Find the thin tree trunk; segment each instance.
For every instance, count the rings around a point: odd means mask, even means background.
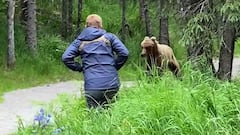
[[[16,59],[15,56],[15,51],[14,36],[14,22],[15,6],[15,0],[9,0],[8,3],[8,17],[7,15],[8,19],[8,47],[7,62],[7,67],[10,69],[14,67]]]
[[[153,36],[152,31],[152,27],[150,18],[148,10],[148,4],[146,3],[144,3],[144,14],[145,18],[146,30],[146,36]]]
[[[68,27],[67,33],[69,34],[67,34],[68,36],[71,35],[72,31],[73,33],[73,28],[72,23],[73,25],[72,13],[73,9],[72,11],[73,7],[73,0],[69,0],[68,3],[69,1],[68,6],[68,25],[67,23]]]
[[[25,26],[26,25],[27,17],[27,0],[22,0],[20,1],[21,9],[21,14],[20,19],[21,23]]]
[[[143,23],[145,20],[144,7],[145,0],[139,0],[139,11],[140,19]]]
[[[164,15],[167,13],[164,13],[163,9],[165,5],[164,4],[164,0],[158,0],[158,10],[159,26],[159,43],[163,44],[170,45],[169,40],[168,24],[168,19],[167,15]]]
[[[37,54],[37,39],[36,22],[36,1],[34,0],[28,0],[28,8],[27,12],[28,10],[27,25],[27,43],[32,54],[35,55]]]
[[[234,27],[231,23],[226,23],[224,27],[223,38],[223,42],[221,46],[220,52],[219,63],[219,68],[217,73],[217,77],[222,80],[231,80],[232,72],[232,66],[234,51],[234,45],[236,38],[235,33],[236,35],[236,31]]]
[[[77,36],[78,34],[81,30],[81,23],[82,11],[82,7],[83,5],[82,0],[78,0],[78,12],[77,25]]]
[[[62,19],[61,34],[62,38],[65,39],[67,38],[67,23],[68,25],[67,20],[68,22],[67,15],[67,6],[68,0],[62,0]]]
[[[160,33],[159,39],[159,43],[169,45],[170,46],[169,38],[168,25],[168,17],[161,17],[160,20],[160,29],[159,32],[160,30],[159,34]]]
[[[125,29],[126,23],[126,0],[121,0],[122,4],[121,2],[122,6],[122,27],[121,34],[122,40],[125,44],[126,37],[125,34],[126,36],[126,27]]]
[[[158,3],[158,10],[159,26],[159,43],[169,45],[170,47],[169,39],[168,24],[168,18],[167,13],[163,12],[165,11],[163,10],[166,5],[164,4],[164,0],[159,0]]]

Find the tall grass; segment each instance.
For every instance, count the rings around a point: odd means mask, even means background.
[[[240,81],[231,83],[218,81],[207,74],[203,74],[197,71],[192,70],[189,65],[184,65],[184,71],[185,73],[182,81],[177,79],[169,72],[168,72],[160,78],[153,76],[150,80],[140,72],[141,76],[134,87],[128,88],[123,88],[119,93],[117,102],[113,104],[110,109],[106,110],[99,109],[93,110],[86,109],[84,98],[75,96],[74,97],[65,95],[60,96],[58,100],[54,101],[49,107],[48,111],[54,115],[54,122],[53,122],[45,128],[38,128],[38,133],[49,134],[53,133],[57,129],[61,129],[61,134],[74,135],[126,135],[137,135],[141,134],[146,135],[152,134],[153,135],[177,135],[181,134],[186,135],[200,135],[239,134],[240,128],[239,124],[240,120],[239,112],[240,102],[239,98],[240,94],[238,89]],[[21,135],[27,135],[37,128],[31,125],[24,128],[20,128],[16,134]]]

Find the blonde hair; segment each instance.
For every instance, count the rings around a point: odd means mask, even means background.
[[[103,27],[102,24],[102,19],[99,15],[95,14],[91,14],[87,16],[86,21],[86,27],[91,27],[102,28]]]

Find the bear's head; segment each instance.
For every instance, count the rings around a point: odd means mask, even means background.
[[[145,37],[144,38],[144,39],[141,43],[141,49],[142,47],[141,56],[144,57],[152,51],[156,45],[157,43],[158,45],[156,38],[157,37],[151,37],[151,38],[147,36]]]

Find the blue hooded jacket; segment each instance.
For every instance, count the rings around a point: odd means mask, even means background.
[[[129,52],[123,43],[121,42],[117,36],[111,33],[107,33],[104,29],[99,29],[92,27],[86,27],[81,33],[69,46],[66,50],[62,56],[62,60],[65,65],[72,70],[75,71],[83,72],[84,78],[84,86],[85,90],[103,90],[110,89],[119,88],[120,83],[117,70],[119,70],[124,64],[127,61]],[[98,38],[103,35],[108,40],[109,40],[111,44],[109,47],[105,44],[94,42],[95,43],[90,43],[86,45],[80,50],[79,49],[80,44],[84,41],[91,41]],[[76,62],[74,59],[80,55],[82,63]]]

